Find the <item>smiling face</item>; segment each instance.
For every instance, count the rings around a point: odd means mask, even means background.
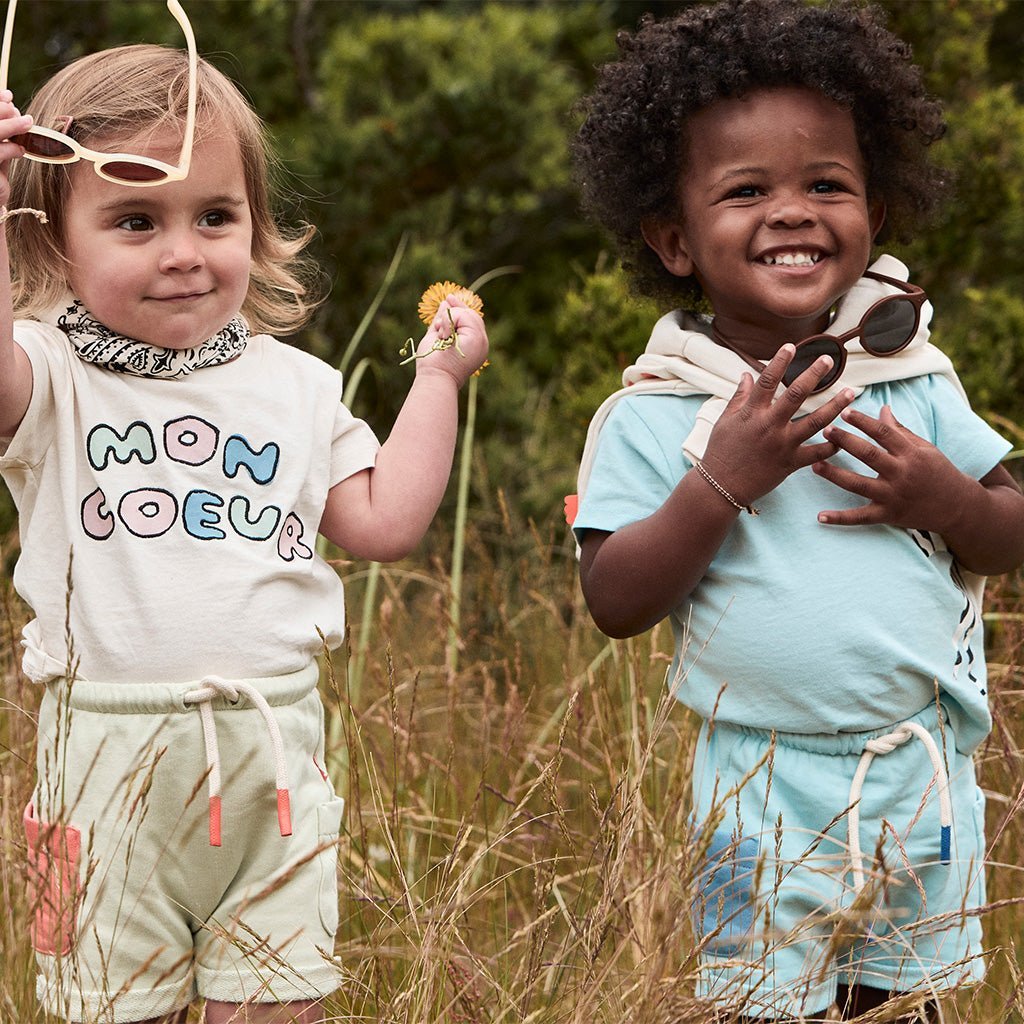
[[[252,225],[239,146],[229,132],[212,132],[195,144],[190,173],[186,179],[146,188],[118,185],[100,178],[89,163],[79,162],[71,168],[71,188],[66,209],[64,241],[70,287],[94,318],[119,334],[169,349],[193,348],[217,333],[239,312],[248,290],[251,258]],[[173,163],[181,141],[151,146],[137,139],[115,141],[120,149]],[[90,147],[111,152],[115,140],[89,141]]]
[[[680,188],[680,222],[645,225],[644,236],[671,274],[697,277],[714,310],[716,326],[733,343],[756,358],[767,359],[786,341],[797,341],[825,328],[831,306],[861,277],[870,257],[870,245],[882,222],[884,209],[868,200],[864,165],[851,113],[820,94],[804,88],[760,89],[740,98],[720,99],[690,117],[688,127],[688,157]]]

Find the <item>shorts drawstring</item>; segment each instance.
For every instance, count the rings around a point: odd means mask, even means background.
[[[915,735],[925,745],[935,771],[931,779],[936,780],[940,807],[940,859],[943,864],[950,864],[951,847],[952,806],[949,794],[949,780],[939,748],[930,732],[918,722],[908,721],[896,727],[892,732],[866,741],[849,790],[848,839],[854,888],[858,892],[865,883],[859,834],[859,806],[864,781],[871,763],[875,755],[890,753]]]
[[[208,772],[209,816],[209,843],[218,848],[221,844],[221,783],[220,760],[212,701],[220,695],[234,703],[243,694],[260,712],[266,725],[274,755],[277,796],[277,813],[281,836],[290,836],[292,832],[288,779],[282,737],[271,707],[263,695],[252,685],[243,681],[230,682],[218,676],[207,675],[200,682],[200,686],[183,694],[184,704],[198,706],[203,730]]]

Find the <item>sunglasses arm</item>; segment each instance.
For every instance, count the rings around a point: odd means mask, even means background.
[[[11,41],[17,0],[9,0],[7,10],[2,47],[0,51],[0,90],[7,89]]]

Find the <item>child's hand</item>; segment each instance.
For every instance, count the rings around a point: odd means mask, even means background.
[[[485,363],[488,351],[488,339],[482,316],[470,308],[457,296],[449,295],[441,304],[426,333],[417,348],[416,372],[417,376],[441,373],[451,376],[459,387]],[[450,338],[453,328],[457,333],[456,342],[448,347],[435,349],[436,341]]]
[[[21,114],[13,102],[13,96],[10,90],[3,90],[0,94],[0,205],[6,205],[10,191],[8,175],[8,167],[10,160],[21,157],[25,151],[16,143],[9,141],[12,137],[26,132],[32,125],[32,117]]]
[[[886,524],[899,527],[933,531],[944,535],[951,517],[959,511],[958,491],[971,481],[952,464],[940,450],[899,423],[889,407],[885,405],[877,419],[852,408],[843,413],[844,419],[868,436],[862,437],[834,425],[826,428],[825,435],[828,440],[860,461],[878,477],[862,475],[823,461],[814,464],[815,472],[843,489],[868,499],[868,503],[853,509],[821,511],[818,521],[832,525]]]
[[[795,354],[795,347],[787,343],[779,350],[756,380],[749,374],[744,374],[739,386],[712,430],[703,460],[709,472],[743,505],[752,505],[796,470],[822,461],[835,453],[837,447],[831,440],[815,444],[805,443],[834,420],[855,398],[853,390],[845,389],[811,414],[795,418],[811,391],[833,365],[828,356],[821,356],[780,395],[775,395],[784,372]]]

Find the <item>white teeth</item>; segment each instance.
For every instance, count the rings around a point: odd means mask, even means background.
[[[764,257],[763,262],[769,265],[802,266],[808,266],[816,264],[820,260],[820,256],[815,255],[808,253],[802,253],[798,252]]]

